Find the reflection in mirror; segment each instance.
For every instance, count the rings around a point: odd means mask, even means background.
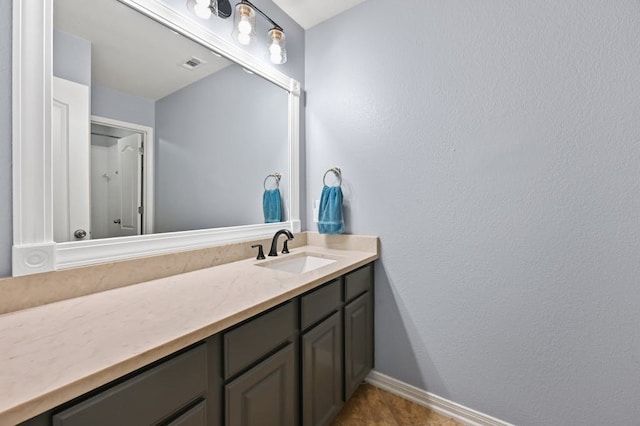
[[[114,0],[54,0],[53,67],[54,77],[52,119],[54,162],[54,239],[58,242],[132,235],[246,225],[264,223],[263,204],[264,178],[271,173],[282,173],[281,190],[286,221],[288,208],[288,92],[217,55],[211,51]]]
[[[90,147],[90,195],[91,199],[90,226],[92,239],[139,235],[143,233],[144,203],[142,199],[144,175],[140,152],[144,140],[151,140],[151,130],[134,130],[126,125],[113,122],[101,124],[95,116],[91,122]]]

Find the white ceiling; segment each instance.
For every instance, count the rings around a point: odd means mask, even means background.
[[[319,23],[339,14],[348,9],[366,0],[273,0],[279,7],[305,29],[308,29]]]
[[[158,100],[229,65],[230,61],[216,56],[209,50],[114,0],[54,0],[54,27],[58,30],[91,41],[92,82],[151,100]],[[366,0],[272,0],[304,28],[309,28]],[[194,70],[185,69],[180,65],[192,57],[200,59],[205,64]]]
[[[151,100],[157,100],[229,65],[227,60],[216,56],[209,50],[114,0],[55,0],[54,5],[54,28],[92,42],[92,83],[115,89]],[[193,56],[206,63],[194,70],[186,69],[180,65]]]

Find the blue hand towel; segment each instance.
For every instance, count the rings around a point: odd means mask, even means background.
[[[344,232],[344,224],[342,210],[343,195],[340,186],[335,186],[329,187],[325,185],[323,188],[321,196],[318,217],[318,230],[320,234],[340,234]]]
[[[263,196],[263,209],[264,213],[265,223],[274,223],[282,221],[282,209],[280,191],[276,188],[277,189],[265,190]]]

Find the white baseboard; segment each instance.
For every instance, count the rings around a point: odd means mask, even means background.
[[[390,392],[415,403],[421,405],[469,426],[514,426],[508,423],[466,407],[418,388],[385,375],[376,371],[371,371],[365,379],[365,381],[375,386]]]

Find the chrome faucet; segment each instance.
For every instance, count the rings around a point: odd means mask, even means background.
[[[282,230],[277,231],[273,237],[270,249],[268,256],[277,256],[277,243],[279,235],[285,234],[287,238],[284,243],[282,253],[289,253],[287,245],[288,241],[294,238],[293,234],[289,230],[285,229],[280,229]]]

